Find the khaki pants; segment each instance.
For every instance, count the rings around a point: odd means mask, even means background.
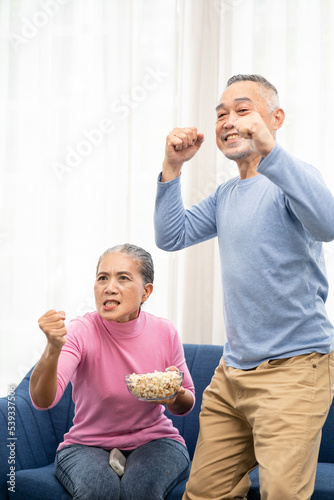
[[[306,500],[310,498],[313,491],[322,427],[325,421],[332,401],[334,390],[334,351],[330,354],[313,353],[285,359],[267,361],[252,370],[243,370],[226,367],[223,358],[218,366],[210,384],[204,392],[200,420],[200,431],[190,475],[183,500],[230,500],[245,498],[250,487],[249,472],[259,464],[261,500]]]

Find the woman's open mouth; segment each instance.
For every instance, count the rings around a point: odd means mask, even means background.
[[[120,303],[119,301],[113,300],[107,300],[105,301],[104,301],[103,305],[105,309],[112,309],[119,305]]]

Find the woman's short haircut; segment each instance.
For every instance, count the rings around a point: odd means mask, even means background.
[[[100,264],[105,256],[115,253],[123,253],[127,255],[134,261],[138,262],[138,270],[142,277],[144,286],[149,283],[153,284],[154,278],[154,267],[152,258],[150,253],[142,248],[132,244],[126,243],[125,244],[117,245],[106,250],[100,257],[98,261],[96,272],[97,275]]]

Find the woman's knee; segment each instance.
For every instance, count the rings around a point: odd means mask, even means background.
[[[169,471],[161,471],[161,477],[153,473],[148,475],[144,474],[139,478],[137,475],[130,474],[124,475],[121,481],[121,485],[120,500],[163,500],[178,483],[188,478],[190,470],[190,464],[187,464],[183,471],[179,471],[177,476],[173,470]],[[164,477],[166,473],[170,477]]]
[[[127,480],[123,477],[121,484],[120,500],[164,500],[164,492],[161,491],[161,485],[159,488],[159,481],[153,478],[149,479],[148,478],[140,484],[133,478],[127,478]]]
[[[100,475],[98,476],[83,478],[76,478],[74,481],[68,480],[62,476],[56,474],[58,479],[72,496],[74,500],[90,500],[98,498],[100,500],[111,500],[109,499],[118,500],[120,497],[120,482],[118,476],[114,480],[102,479]]]
[[[58,480],[71,495],[74,499],[89,500],[96,498],[100,500],[110,500],[110,498],[118,500],[120,495],[120,478],[110,467],[108,461],[108,453],[104,449],[74,445],[59,451],[56,456],[55,467],[55,473]]]

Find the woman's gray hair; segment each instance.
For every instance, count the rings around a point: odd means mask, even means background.
[[[270,113],[276,109],[280,107],[279,102],[278,92],[275,86],[272,84],[265,78],[261,75],[257,74],[237,74],[239,75],[232,76],[227,82],[226,88],[233,84],[237,82],[246,81],[251,81],[259,84],[262,88],[263,92],[262,96],[266,102]]]
[[[144,286],[149,283],[153,284],[154,278],[154,267],[152,258],[150,253],[142,248],[132,244],[126,243],[125,244],[117,245],[106,250],[100,257],[97,265],[96,274],[98,274],[98,270],[101,263],[105,256],[115,253],[123,253],[127,255],[134,261],[138,262],[138,270],[142,277]]]

